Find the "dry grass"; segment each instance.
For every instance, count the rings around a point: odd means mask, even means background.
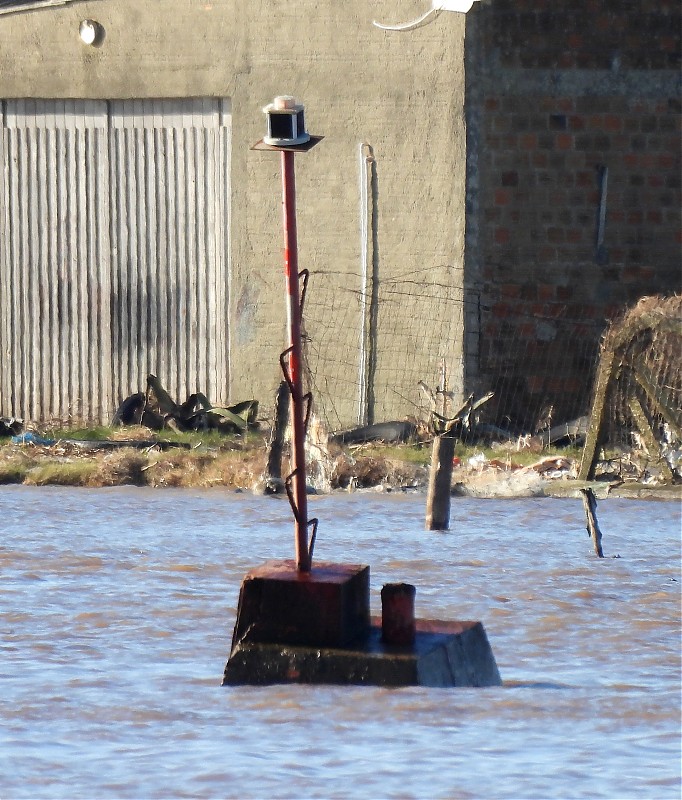
[[[28,485],[42,486],[47,485],[53,485],[83,487],[89,486],[97,469],[97,464],[89,460],[81,461],[57,462],[49,461],[37,464],[27,472],[23,482]]]
[[[128,485],[160,487],[205,488],[219,486],[251,490],[265,471],[266,450],[263,438],[255,437],[248,441],[222,438],[218,446],[195,446],[191,449],[180,448],[143,450],[128,448],[113,450],[85,450],[64,442],[51,446],[15,445],[9,443],[0,447],[0,483],[101,487]],[[328,460],[327,467],[331,488],[368,487],[383,484],[395,486],[410,486],[425,481],[424,461],[428,459],[429,450],[375,446],[367,446],[354,451],[335,450]],[[148,439],[151,435],[147,429],[125,429],[125,439]],[[113,438],[102,435],[90,436],[87,431],[79,430],[77,437],[68,431],[68,438]],[[286,457],[282,468],[286,475],[287,463]]]
[[[188,442],[192,449],[174,447],[166,450],[126,448],[111,450],[85,450],[62,441],[52,446],[0,444],[0,483],[102,487],[129,485],[157,487],[195,488],[224,487],[252,490],[262,476],[266,465],[266,442],[260,435],[248,438],[210,437],[207,445],[195,433]],[[381,485],[395,487],[427,486],[431,450],[430,443],[413,445],[398,445],[369,444],[347,449],[333,445],[324,460],[323,469],[330,489],[365,488]],[[484,450],[489,459],[514,462],[509,468],[537,460],[537,455],[528,451],[501,454],[499,450]],[[146,428],[124,428],[122,439],[148,440],[154,435]],[[478,449],[458,445],[456,451],[463,465]],[[79,430],[77,437],[70,431],[65,438],[114,438],[102,431],[99,436],[89,436],[87,430]],[[282,468],[286,475],[288,462],[285,456]],[[311,474],[318,466],[311,462]]]
[[[375,451],[365,448],[362,453],[355,454],[343,453],[337,455],[334,461],[330,481],[332,489],[345,489],[352,485],[362,489],[383,484],[398,487],[414,486],[424,484],[428,478],[428,468],[409,460],[403,460],[385,456],[379,448]]]

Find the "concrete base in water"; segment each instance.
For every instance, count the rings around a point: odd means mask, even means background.
[[[293,560],[267,562],[249,572],[242,583],[230,657],[225,668],[223,685],[293,683],[364,684],[386,686],[497,686],[502,682],[483,625],[479,622],[415,621],[413,603],[406,609],[403,603],[390,602],[397,591],[399,601],[405,589],[411,589],[410,598],[413,602],[414,588],[400,583],[386,586],[382,592],[382,606],[388,607],[389,619],[379,620],[369,620],[369,566],[318,562],[309,572],[299,572]],[[388,603],[384,603],[384,594],[390,589]]]
[[[417,620],[414,645],[405,647],[388,646],[381,641],[381,621],[372,619],[373,623],[364,636],[344,647],[315,647],[273,643],[241,641],[235,645],[225,668],[223,685],[294,683],[327,684],[359,684],[385,686],[472,687],[499,686],[502,681],[482,623],[474,621],[453,622]]]

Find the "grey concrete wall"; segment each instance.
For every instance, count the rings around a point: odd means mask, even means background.
[[[358,146],[363,141],[372,145],[379,177],[376,222],[380,280],[422,269],[420,281],[461,284],[464,228],[465,143],[463,109],[463,14],[443,13],[432,23],[410,33],[383,32],[372,25],[372,20],[403,22],[424,12],[423,1],[299,0],[292,2],[245,0],[115,0],[102,0],[0,16],[0,97],[56,97],[101,98],[210,96],[232,98],[231,349],[231,399],[254,396],[267,402],[279,379],[277,356],[283,345],[285,317],[282,270],[281,195],[279,157],[248,149],[265,133],[262,107],[278,94],[292,94],[306,103],[307,130],[326,137],[310,154],[297,156],[299,266],[338,272],[340,285],[356,286],[360,267]],[[79,21],[93,17],[107,30],[102,47],[86,47],[78,37]],[[412,403],[390,395],[376,416],[398,416],[413,412]],[[450,369],[450,388],[462,389],[461,340],[458,336]],[[353,421],[353,397],[339,399],[341,421]],[[435,382],[432,366],[425,364],[421,378]],[[409,297],[397,313],[410,317]],[[398,372],[405,366],[398,351],[394,368]],[[316,288],[313,274],[311,302]]]

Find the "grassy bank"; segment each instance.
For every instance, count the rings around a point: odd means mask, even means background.
[[[39,431],[40,438],[54,440],[54,444],[29,443],[15,444],[0,439],[0,483],[17,483],[31,485],[62,485],[86,487],[101,487],[123,485],[181,487],[206,487],[220,485],[237,488],[247,488],[255,482],[264,465],[265,444],[262,437],[256,436],[228,438],[214,434],[179,434],[169,431],[157,439],[165,443],[176,443],[183,446],[164,449],[154,446],[120,448],[104,450],[79,442],[147,442],[157,438],[146,428],[120,428],[54,429],[46,428]]]
[[[229,437],[216,433],[177,433],[169,430],[157,437],[145,427],[112,428],[54,428],[46,427],[34,432],[53,444],[29,443],[17,444],[8,439],[0,439],[0,484],[53,485],[84,487],[102,487],[124,485],[163,487],[205,488],[218,486],[251,490],[262,477],[266,464],[267,437],[257,433]],[[323,476],[324,489],[343,489],[352,486],[360,488],[381,485],[395,487],[420,487],[426,485],[431,452],[430,442],[398,445],[368,444],[349,448],[333,447],[310,463],[311,480]],[[465,465],[469,459],[482,453],[486,460],[509,468],[531,464],[541,456],[528,450],[508,453],[457,444],[456,459]],[[130,447],[102,450],[82,442],[134,442],[141,444],[157,438],[165,444],[166,450],[155,446]],[[571,458],[579,457],[579,450],[560,453]],[[286,473],[287,458],[282,470]]]

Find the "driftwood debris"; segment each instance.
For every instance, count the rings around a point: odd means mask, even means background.
[[[145,393],[139,392],[130,396],[124,400],[114,416],[112,425],[143,425],[157,431],[167,428],[178,431],[217,430],[225,434],[244,433],[257,427],[258,402],[254,400],[247,400],[228,407],[214,407],[205,395],[199,392],[191,394],[184,403],[179,404],[174,401],[154,374],[148,374]]]
[[[0,437],[9,437],[19,435],[23,430],[23,421],[19,419],[11,417],[12,418],[0,417]]]
[[[634,406],[629,402],[629,412],[634,412],[635,426],[641,429],[645,425],[651,432],[654,419],[659,415],[680,436],[682,432],[682,412],[678,401],[682,376],[679,343],[682,339],[682,297],[644,297],[620,319],[611,324],[602,341],[600,359],[595,382],[592,406],[579,474],[581,480],[593,479],[600,452],[606,438],[606,415],[609,395],[618,381],[623,382],[632,375],[640,398]],[[658,383],[654,380],[643,353],[650,348],[650,342],[657,339],[661,342],[670,366],[664,380]],[[653,349],[649,354],[656,362],[663,360]],[[641,400],[645,399],[651,411],[646,415]],[[659,456],[660,452],[649,453],[654,458]],[[668,353],[666,343],[673,342]]]
[[[405,443],[415,438],[417,434],[417,426],[412,421],[389,421],[360,427],[336,433],[329,437],[329,443],[349,445],[373,442],[398,443]]]
[[[596,516],[597,501],[594,492],[591,488],[581,488],[580,491],[586,516],[586,524],[588,535],[592,540],[596,555],[600,558],[604,557],[601,543],[602,539],[602,534],[600,530]]]

